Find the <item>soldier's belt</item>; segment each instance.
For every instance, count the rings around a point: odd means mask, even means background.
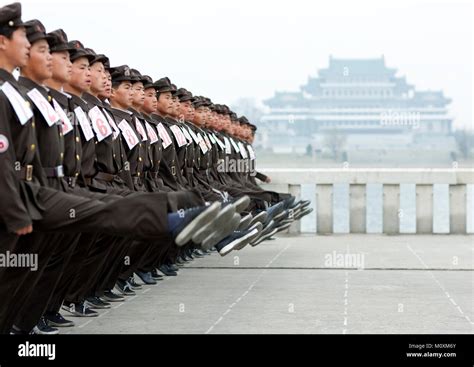
[[[116,176],[112,174],[110,174],[103,172],[98,172],[94,178],[100,180],[108,182],[113,182]]]
[[[171,168],[171,172],[174,177],[176,174],[176,166],[172,166]]]
[[[25,165],[27,166],[22,166],[19,170],[15,171],[17,172],[17,178],[20,180],[28,181],[32,181],[33,177],[33,165]]]
[[[64,166],[60,165],[56,167],[43,167],[43,170],[48,178],[59,178],[64,177],[64,172],[63,167]]]

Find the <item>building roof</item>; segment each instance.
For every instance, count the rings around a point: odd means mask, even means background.
[[[288,92],[282,91],[276,92],[274,96],[264,101],[266,105],[272,108],[305,108],[318,107],[322,105],[327,106],[348,107],[377,105],[392,106],[407,105],[414,106],[418,105],[423,106],[429,105],[444,106],[452,101],[448,98],[444,97],[443,92],[431,92],[415,91],[415,87],[407,82],[405,76],[396,76],[396,69],[386,67],[384,57],[363,59],[336,59],[331,56],[329,60],[329,67],[318,71],[318,77],[310,77],[305,85],[301,86],[299,91]]]
[[[397,70],[386,67],[384,56],[379,58],[357,59],[337,59],[330,56],[329,63],[329,67],[324,69],[319,70],[319,77],[342,76],[364,76],[381,75],[394,76]]]

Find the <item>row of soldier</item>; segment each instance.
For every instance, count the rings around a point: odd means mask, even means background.
[[[264,175],[255,172],[255,154],[252,144],[256,129],[245,117],[239,117],[227,107],[173,85],[168,78],[154,79],[124,65],[112,68],[107,57],[88,48],[78,41],[69,41],[63,29],[47,33],[40,20],[21,21],[21,4],[16,3],[0,8],[0,193],[0,253],[3,259],[24,254],[37,254],[38,265],[35,271],[19,266],[0,266],[0,333],[23,333],[56,334],[59,328],[75,325],[59,311],[81,317],[95,317],[98,309],[109,308],[112,302],[121,302],[143,286],[135,276],[143,283],[153,285],[165,276],[175,276],[182,265],[196,257],[203,257],[216,251],[222,256],[249,245],[256,246],[310,212],[309,202],[297,200],[291,195],[267,191],[258,186],[256,179],[270,181]],[[13,75],[19,69],[19,78]]]

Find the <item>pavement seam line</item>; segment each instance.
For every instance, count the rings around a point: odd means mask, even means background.
[[[261,279],[263,275],[267,270],[268,266],[272,263],[285,251],[292,245],[290,244],[289,244],[285,247],[272,259],[270,261],[263,269],[263,270],[257,278],[248,288],[242,295],[238,297],[236,301],[232,303],[218,320],[210,327],[208,329],[205,333],[205,334],[209,334],[214,328],[216,326],[223,320],[225,316],[231,312],[232,308],[238,304],[243,298],[249,294],[249,293],[257,283]]]
[[[428,270],[428,272],[433,279],[444,293],[448,299],[463,317],[466,318],[465,316],[466,316],[462,309],[449,294],[445,288],[438,280],[430,270]],[[421,257],[407,244],[407,248],[414,254],[426,269],[428,269],[428,267]],[[474,325],[474,323],[470,322],[471,325]],[[466,320],[469,321],[471,320]]]
[[[93,321],[92,319],[90,320],[89,320],[83,324],[78,326],[78,328],[83,328],[84,327]]]
[[[346,335],[347,331],[348,319],[348,300],[349,280],[349,272],[347,269],[345,272],[344,287],[345,291],[344,292],[343,299],[344,307],[343,316],[344,314],[343,321],[343,325],[342,334]],[[346,247],[346,252],[349,253],[349,246]]]

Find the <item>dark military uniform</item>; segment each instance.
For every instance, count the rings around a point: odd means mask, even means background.
[[[118,205],[114,202],[109,204],[73,196],[46,188],[47,182],[37,149],[38,143],[35,134],[35,123],[30,108],[16,81],[10,73],[0,69],[0,78],[3,83],[7,82],[9,88],[3,88],[1,111],[3,115],[0,128],[4,148],[0,156],[0,165],[4,168],[1,180],[2,224],[5,228],[0,235],[2,248],[14,250],[19,239],[7,233],[16,229],[24,227],[35,222],[35,228],[40,231],[79,232],[94,232],[101,231],[120,234],[127,236],[138,230],[146,237],[153,237],[166,232],[167,225],[166,220],[167,206],[166,197],[161,198],[164,205],[156,205],[159,201],[152,205],[148,199],[140,199],[133,201],[133,205],[138,204],[148,206],[153,219],[151,228],[147,215],[138,215],[134,224],[130,222],[126,207],[127,200],[123,199],[125,205]],[[85,159],[82,162],[84,184],[96,189],[101,188],[92,181],[94,174],[94,144],[86,141],[82,146]],[[11,279],[8,269],[1,276],[8,289],[14,289],[19,279]],[[2,307],[2,331],[7,331],[10,326],[8,312],[3,313],[6,307]],[[87,108],[78,97],[71,96],[76,106]],[[121,210],[126,221],[117,220],[110,213],[119,214]],[[2,303],[7,307],[15,304],[13,296],[10,303]],[[22,110],[18,114],[14,109],[19,105]],[[5,94],[5,90],[11,90],[10,98]],[[76,160],[83,158],[77,155]],[[143,232],[137,228],[142,226]]]

